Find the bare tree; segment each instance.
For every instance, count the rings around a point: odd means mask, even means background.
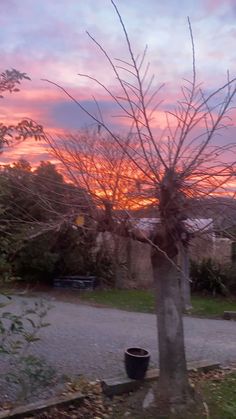
[[[129,267],[128,265],[130,249],[130,239],[128,236],[129,219],[128,212],[138,208],[143,205],[143,201],[140,205],[140,194],[138,197],[137,185],[140,181],[141,174],[137,172],[136,168],[127,157],[125,151],[132,140],[126,139],[127,146],[122,149],[117,146],[111,139],[109,135],[103,135],[99,132],[86,130],[76,134],[67,134],[58,137],[46,136],[46,141],[54,158],[59,162],[62,171],[71,182],[84,190],[88,191],[98,209],[95,218],[98,223],[98,240],[101,247],[101,239],[102,239],[104,251],[108,252],[113,262],[113,270],[116,288],[122,288],[127,287],[129,275]]]
[[[62,170],[65,174],[67,179],[88,191],[98,206],[103,206],[108,200],[112,209],[120,210],[126,208],[127,210],[140,207],[140,201],[137,197],[136,185],[139,180],[140,176],[135,169],[137,168],[127,158],[125,150],[129,147],[128,145],[129,141],[125,140],[127,144],[121,149],[113,142],[109,135],[102,135],[93,131],[85,130],[75,134],[65,134],[61,136],[54,137],[47,135],[46,139],[47,143],[50,147],[50,151],[60,164]]]
[[[225,128],[230,125],[229,113],[236,92],[235,79],[227,78],[225,83],[214,91],[205,93],[197,78],[193,37],[190,22],[189,27],[192,46],[192,80],[185,80],[181,90],[181,95],[174,110],[165,111],[166,127],[161,134],[156,132],[153,123],[154,113],[160,105],[159,94],[161,86],[154,88],[154,78],[149,72],[149,66],[146,62],[146,49],[142,55],[136,57],[129,39],[127,31],[121,16],[113,0],[111,1],[120,22],[129,55],[128,59],[112,59],[100,43],[89,34],[88,35],[106,59],[113,72],[120,89],[120,94],[103,84],[94,76],[80,75],[98,84],[116,104],[120,111],[120,116],[130,121],[129,133],[125,139],[114,131],[111,123],[92,113],[68,91],[56,83],[49,81],[60,89],[81,109],[92,118],[102,132],[108,134],[111,145],[122,152],[139,175],[137,186],[137,191],[156,202],[157,215],[161,221],[149,237],[140,234],[139,239],[148,241],[152,246],[152,263],[156,288],[160,373],[158,392],[159,398],[168,409],[177,410],[187,406],[192,399],[192,392],[188,382],[184,342],[180,277],[177,259],[181,246],[188,247],[189,233],[186,220],[191,216],[207,197],[215,197],[228,192],[228,185],[235,175],[235,146],[234,142],[225,144],[224,139],[220,135]],[[76,170],[74,166],[81,158],[75,156],[76,161],[67,158],[69,150],[62,149],[59,142],[57,150],[67,170],[73,177]],[[90,160],[89,152],[85,159]],[[90,193],[94,194],[94,187]]]

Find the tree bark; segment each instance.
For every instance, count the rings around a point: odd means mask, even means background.
[[[152,256],[152,261],[156,293],[157,311],[158,335],[160,374],[158,385],[158,401],[170,411],[182,409],[185,406],[192,400],[191,393],[191,389],[188,380],[186,361],[185,354],[181,296],[181,290],[179,280],[179,272],[175,264],[176,260],[172,258],[172,262],[161,252],[155,251]]]
[[[181,285],[182,305],[183,311],[186,312],[191,311],[192,307],[191,300],[191,294],[190,279],[189,270],[190,272],[189,262],[189,258],[188,247],[183,245],[184,244],[180,244],[179,247],[179,256],[181,271],[181,277],[180,281]]]
[[[115,242],[114,251],[114,256],[113,254],[114,262],[115,287],[117,289],[123,289],[127,288],[128,279],[128,275],[127,256],[127,238],[122,236],[114,235],[114,244]]]

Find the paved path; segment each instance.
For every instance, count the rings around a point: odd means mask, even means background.
[[[102,308],[54,300],[48,319],[51,325],[42,331],[42,340],[33,344],[33,349],[36,353],[44,356],[60,373],[71,374],[84,374],[91,378],[106,378],[118,375],[123,372],[123,352],[125,348],[135,345],[142,346],[150,350],[153,364],[158,362],[156,321],[155,315],[129,312],[114,309]],[[236,322],[194,318],[184,318],[187,357],[188,361],[208,359],[219,361],[226,365],[231,362],[236,362]],[[20,305],[21,297],[16,297],[16,304]]]

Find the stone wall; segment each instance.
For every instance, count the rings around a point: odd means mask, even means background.
[[[189,249],[189,253],[190,259],[191,259],[197,262],[202,260],[205,259],[212,258],[214,249],[214,243],[215,237],[211,234],[206,234],[198,236],[197,236],[193,238],[190,242]]]
[[[212,258],[217,262],[223,265],[232,263],[232,240],[231,240],[227,238],[216,238],[213,245],[213,251]]]
[[[202,261],[200,260],[211,258],[216,262],[222,265],[230,264],[232,261],[232,240],[225,238],[220,238],[210,234],[208,235],[204,235],[193,239],[190,244],[190,258],[196,261]]]
[[[117,286],[118,285],[123,288],[143,288],[151,286],[153,279],[153,275],[151,261],[151,248],[149,244],[139,242],[130,238],[123,237],[119,237],[107,232],[99,233],[97,240],[97,245],[94,251],[95,253],[102,248],[104,252],[107,252],[110,256],[115,258],[114,264],[116,272],[115,273]]]
[[[128,238],[115,236],[107,232],[105,233],[100,233],[98,240],[98,247],[103,246],[104,250],[112,255],[116,254],[116,271],[117,283],[122,288],[143,288],[150,287],[153,282],[153,274],[151,262],[151,246],[148,244],[139,242]],[[232,247],[232,241],[228,239],[217,238],[211,233],[193,238],[190,245],[189,254],[190,258],[196,261],[200,261],[205,258],[211,258],[221,264],[226,264],[231,262]]]
[[[131,241],[130,264],[130,272],[133,283],[137,285],[137,287],[141,287],[143,288],[152,286],[153,280],[153,272],[151,262],[151,247],[149,244],[143,243],[133,240]]]

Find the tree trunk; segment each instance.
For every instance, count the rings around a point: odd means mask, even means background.
[[[114,235],[114,240],[115,244],[114,249],[114,266],[115,284],[115,288],[118,289],[123,289],[127,287],[128,281],[128,277],[127,256],[127,238],[118,236],[119,235]]]
[[[190,310],[192,309],[191,298],[190,278],[189,271],[190,270],[189,263],[189,257],[188,248],[187,246],[183,246],[183,244],[179,244],[179,256],[181,271],[181,278],[180,280],[181,284],[182,306],[184,312],[192,311]]]
[[[160,376],[158,384],[158,402],[170,411],[182,409],[192,400],[190,387],[188,381],[184,342],[184,337],[182,313],[181,291],[179,281],[179,272],[175,264],[176,260],[172,259],[173,263],[161,252],[155,251],[152,256],[152,261],[156,294],[157,310],[158,332],[159,357],[160,367]]]

